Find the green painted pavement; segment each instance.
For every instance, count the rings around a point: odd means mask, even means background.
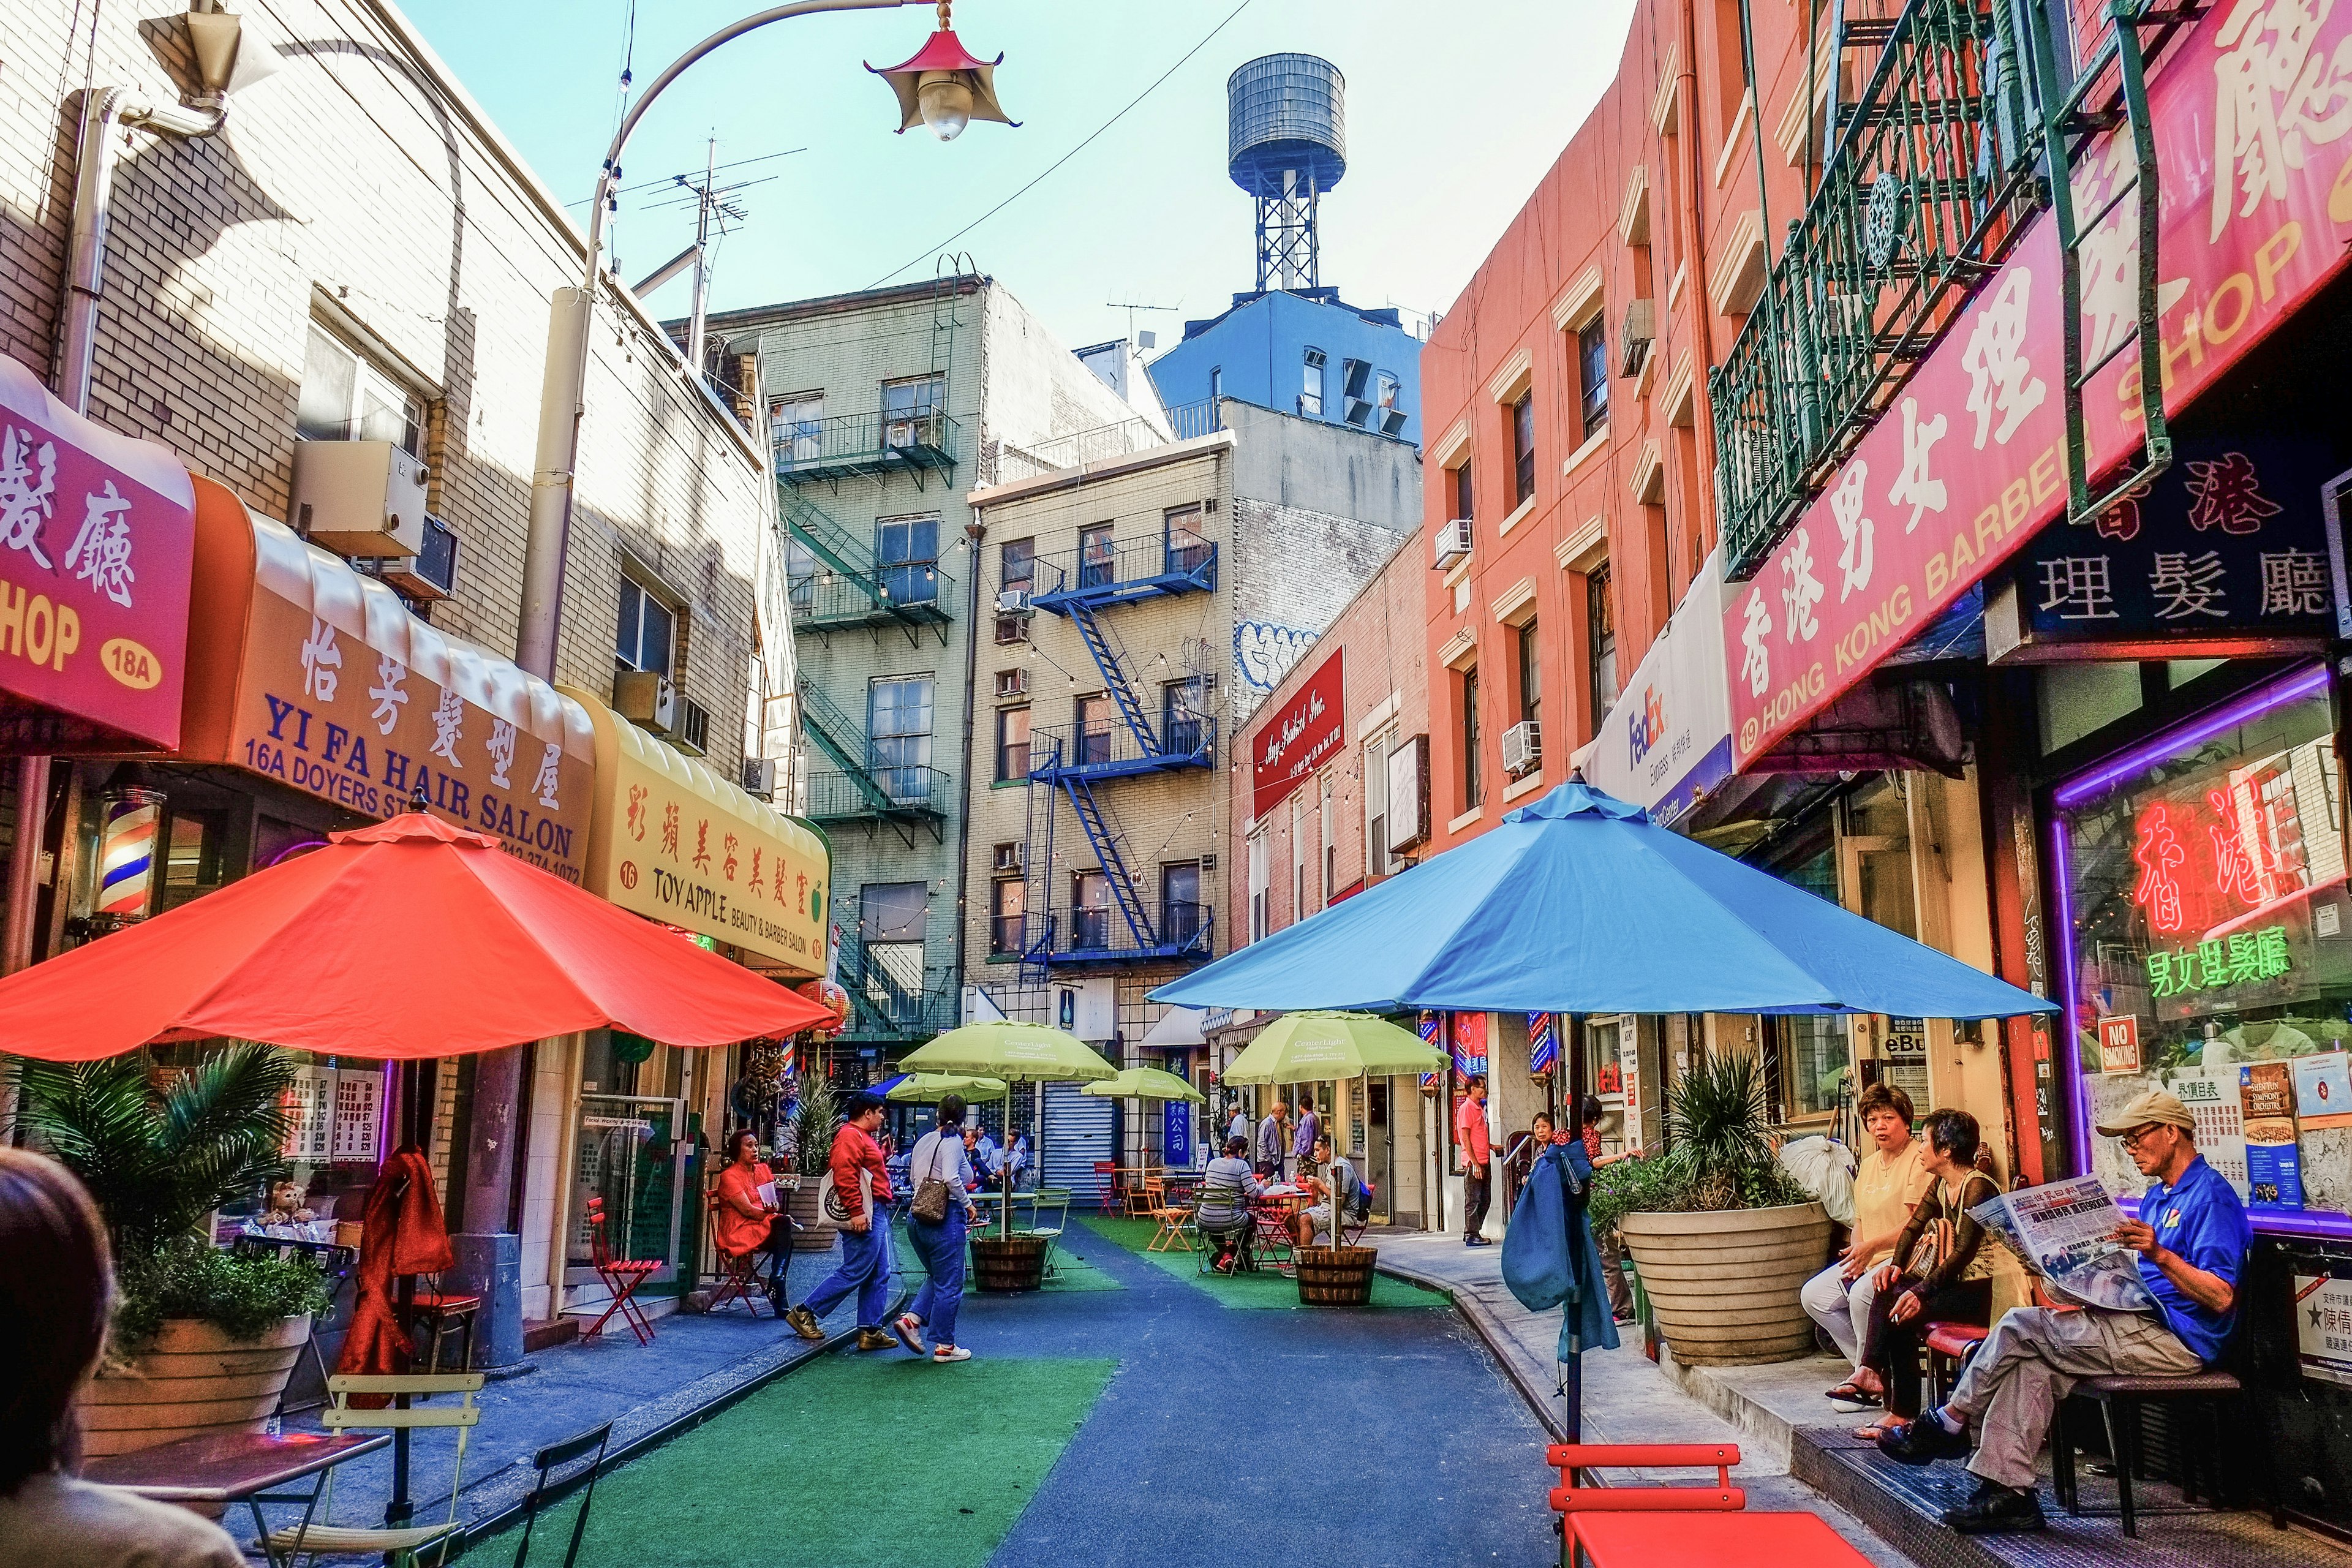
[[[1303,1308],[1295,1279],[1272,1270],[1225,1275],[1202,1271],[1200,1252],[1148,1250],[1158,1231],[1156,1221],[1089,1215],[1082,1220],[1083,1226],[1217,1300],[1223,1307],[1244,1310],[1331,1310]],[[1370,1300],[1371,1309],[1446,1308],[1452,1303],[1445,1295],[1376,1274]]]

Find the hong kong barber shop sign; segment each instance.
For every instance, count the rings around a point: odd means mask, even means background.
[[[1736,763],[1743,768],[1864,678],[1874,665],[2064,510],[2067,491],[2060,254],[2053,216],[2044,212],[1750,581],[1731,590],[1725,618]],[[2345,262],[2352,216],[2352,9],[2237,0],[2215,8],[2173,47],[2149,89],[2159,168],[2160,321],[2168,410],[2185,405],[2310,298]],[[2137,321],[2137,195],[2129,195],[2087,239],[2084,254],[2084,363],[2096,364]],[[2084,392],[2094,473],[2110,468],[2137,449],[2138,356],[2126,351],[2095,376]],[[2095,214],[2131,176],[2128,136],[2114,136],[2082,162],[2074,179],[2077,211]]]

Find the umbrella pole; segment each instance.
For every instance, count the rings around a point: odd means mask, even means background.
[[[1010,1238],[1010,1213],[1013,1190],[1010,1159],[1000,1159],[1001,1201],[1000,1237],[1005,1240]],[[1007,1144],[1011,1142],[1013,1132],[1012,1110],[1014,1084],[1009,1078],[1006,1081],[1003,1124]]]
[[[403,1063],[401,1081],[402,1144],[424,1148],[430,1115],[425,1087],[426,1063],[419,1059]],[[400,1529],[408,1523],[414,1512],[410,1496],[410,1429],[404,1426],[394,1428],[392,1486],[385,1511],[385,1528]],[[415,1282],[414,1274],[399,1274],[395,1287],[399,1333],[404,1335],[414,1314]],[[408,1354],[395,1352],[394,1369],[404,1374],[410,1370]],[[410,1396],[403,1394],[394,1397],[394,1408],[409,1409]]]

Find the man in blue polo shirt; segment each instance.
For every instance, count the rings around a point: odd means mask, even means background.
[[[2063,1310],[2013,1309],[1995,1325],[1945,1405],[1879,1440],[1883,1452],[1914,1465],[1969,1453],[1967,1425],[1975,1422],[1979,1435],[1969,1468],[1980,1480],[1970,1501],[1944,1514],[1944,1523],[1966,1534],[2040,1530],[2045,1522],[2035,1489],[2036,1460],[2057,1405],[2082,1378],[2099,1375],[2183,1376],[2209,1369],[2221,1360],[2237,1318],[2236,1287],[2251,1244],[2251,1226],[2236,1193],[2195,1151],[2192,1116],[2177,1096],[2154,1090],[2137,1097],[2097,1131],[2119,1139],[2150,1184],[2139,1201],[2139,1219],[2125,1222],[2115,1237],[2139,1254],[2138,1272],[2159,1310],[2155,1314],[2094,1308]]]

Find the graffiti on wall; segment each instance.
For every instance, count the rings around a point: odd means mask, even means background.
[[[1246,621],[1236,623],[1234,634],[1234,654],[1236,675],[1245,687],[1260,692],[1272,691],[1314,643],[1318,632],[1259,621]]]

